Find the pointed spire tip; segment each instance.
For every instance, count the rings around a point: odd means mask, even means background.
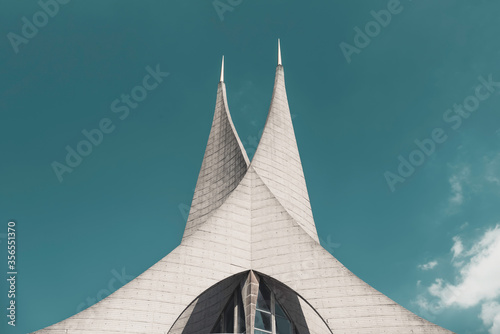
[[[280,44],[280,40],[278,37],[278,65],[282,65],[281,52]]]
[[[221,73],[220,78],[220,82],[224,82],[224,56],[223,54],[222,58]]]

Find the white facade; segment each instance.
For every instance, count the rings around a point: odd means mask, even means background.
[[[287,100],[283,67],[280,60],[276,70],[275,84],[269,113],[263,134],[253,160],[249,161],[232,122],[227,103],[223,74],[219,83],[213,122],[182,242],[175,250],[128,284],[93,306],[61,322],[36,332],[40,334],[109,334],[113,333],[184,334],[214,333],[218,327],[235,334],[239,325],[244,325],[246,333],[275,333],[278,326],[290,326],[290,333],[299,334],[452,333],[421,318],[402,307],[355,276],[319,244]],[[268,332],[259,322],[262,317],[272,319],[272,328]],[[269,289],[268,306],[262,304],[265,289]]]

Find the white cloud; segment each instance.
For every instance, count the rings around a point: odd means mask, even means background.
[[[500,185],[500,154],[498,154],[492,158],[490,158],[486,156],[484,157],[485,161],[485,178],[488,182],[496,184],[496,185]]]
[[[491,302],[482,305],[481,315],[479,316],[483,322],[487,326],[491,326],[489,333],[492,334],[500,334],[500,304],[496,302]]]
[[[468,179],[470,175],[470,169],[467,167],[462,167],[458,172],[454,174],[449,178],[449,182],[451,187],[452,194],[449,201],[452,206],[459,206],[463,203],[464,199],[464,192],[463,185]]]
[[[464,249],[463,244],[460,237],[458,236],[454,236],[456,237],[453,237],[454,244],[451,250],[453,253],[453,257],[454,259],[461,255]]]
[[[452,190],[452,197],[450,198],[450,202],[451,202],[458,205],[463,203],[463,188],[461,183],[459,179],[454,175],[453,177],[449,179],[449,182],[451,186]]]
[[[486,175],[486,180],[492,183],[494,183],[498,185],[500,185],[500,178],[499,178],[496,176],[489,174],[491,175]]]
[[[437,266],[438,262],[434,260],[424,264],[418,265],[418,268],[424,271],[430,270]]]
[[[456,278],[457,284],[451,284],[439,279],[429,287],[429,291],[433,296],[438,297],[445,306],[457,305],[464,308],[474,306],[485,300],[490,300],[500,296],[500,224],[493,229],[488,230],[482,237],[470,250],[463,254],[464,257],[469,257],[459,269],[459,273]],[[463,247],[459,254],[463,252]]]
[[[417,297],[416,304],[423,310],[438,313],[446,308],[457,307],[464,309],[480,305],[482,309],[480,316],[485,325],[489,327],[491,334],[500,334],[500,292],[500,224],[488,230],[470,247],[466,248],[458,236],[453,238],[454,243],[451,249],[453,255],[452,264],[458,270],[453,283],[438,277],[428,288],[426,293]]]
[[[422,295],[421,296],[420,294],[414,302],[416,305],[420,307],[421,315],[423,315],[426,319],[430,320],[435,319],[435,314],[439,314],[442,310],[442,305],[440,305],[438,301],[434,300],[430,300]]]

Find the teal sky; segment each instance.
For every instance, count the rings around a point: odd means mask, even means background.
[[[220,57],[225,54],[225,79],[232,118],[249,156],[253,156],[268,110],[274,81],[277,37],[281,42],[289,102],[316,224],[323,246],[359,277],[415,313],[457,333],[500,333],[500,94],[500,2],[492,0],[400,0],[320,1],[219,1],[230,9],[219,15],[211,1],[137,1],[101,0],[68,1],[33,36],[22,41],[24,21],[43,20],[38,1],[9,2],[0,0],[0,197],[2,273],[0,296],[2,311],[7,307],[6,262],[7,221],[17,221],[17,326],[8,326],[5,313],[1,314],[0,333],[26,333],[56,323],[87,307],[153,265],[179,244],[211,125],[220,70]],[[66,164],[67,146],[73,149],[85,138],[81,131],[97,129],[104,118],[108,132],[72,172],[63,173],[59,181],[52,163]],[[112,110],[112,103],[143,83],[144,76],[157,67],[168,74],[133,109],[119,100]],[[368,24],[370,42],[359,37],[357,51],[346,58],[339,45],[356,47],[355,30],[374,20],[372,13],[392,9],[391,22],[381,25]],[[404,176],[398,175],[399,157],[421,164]],[[418,153],[415,140],[427,143],[428,155]],[[465,103],[470,110],[455,111],[452,106]]]

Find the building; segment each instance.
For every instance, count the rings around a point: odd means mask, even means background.
[[[184,234],[180,246],[131,282],[93,306],[59,323],[37,332],[41,334],[101,334],[124,333],[174,334],[240,333],[271,334],[357,334],[452,333],[415,315],[373,288],[352,273],[320,245],[312,213],[288,104],[281,55],[278,43],[278,62],[270,109],[258,148],[250,163],[232,122],[227,102],[223,63],[218,88],[214,117]]]

